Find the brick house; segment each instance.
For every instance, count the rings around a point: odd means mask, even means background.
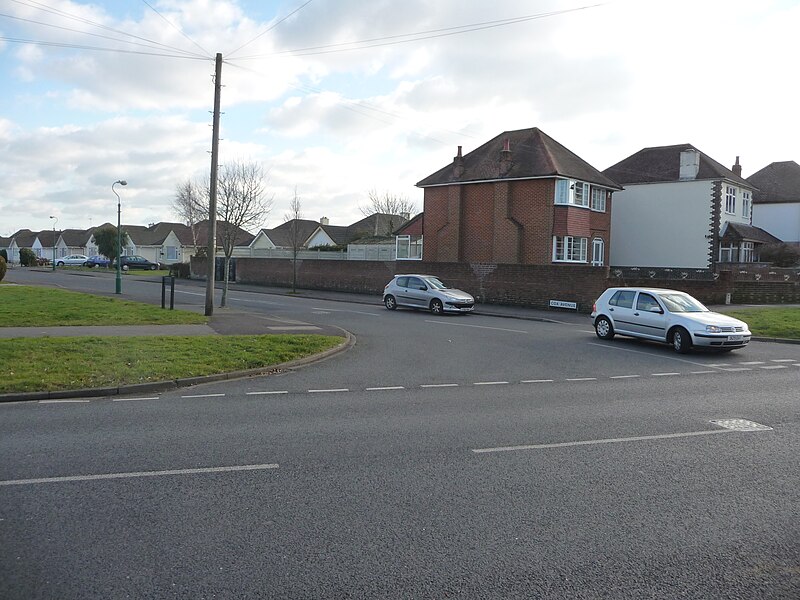
[[[516,264],[525,265],[579,264],[599,266],[607,265],[610,247],[611,195],[622,187],[539,129],[534,128],[504,132],[463,157],[460,146],[453,162],[417,183],[424,192],[424,246],[422,260],[427,262]]]

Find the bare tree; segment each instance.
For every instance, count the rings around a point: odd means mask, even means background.
[[[220,166],[217,182],[217,213],[219,220],[217,234],[225,255],[224,272],[224,283],[220,307],[226,306],[229,279],[230,261],[235,245],[240,239],[243,230],[247,230],[260,228],[272,208],[273,196],[267,197],[266,187],[267,175],[262,166],[258,163],[238,161]]]
[[[303,219],[300,200],[297,194],[297,189],[295,188],[294,196],[290,203],[290,211],[284,215],[284,220],[289,226],[289,241],[291,245],[293,269],[292,286],[292,293],[296,293],[297,273],[297,259],[298,253],[304,241],[301,236],[300,220]]]
[[[173,211],[183,223],[189,226],[191,231],[193,246],[197,249],[197,240],[198,236],[197,227],[197,223],[207,217],[209,211],[208,200],[207,185],[204,187],[189,179],[177,185],[172,207]]]
[[[386,226],[386,231],[379,232],[386,235],[391,235],[393,231],[405,222],[416,210],[415,203],[406,196],[394,194],[387,191],[380,193],[377,190],[373,189],[368,192],[369,205],[365,206],[358,206],[364,216],[368,217],[374,214],[383,214],[388,215]]]

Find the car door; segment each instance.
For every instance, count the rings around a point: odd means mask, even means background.
[[[614,329],[617,333],[634,335],[635,322],[634,324],[633,310],[636,291],[634,290],[626,289],[615,292],[608,302],[608,311],[613,323]]]
[[[642,337],[663,341],[666,339],[666,318],[664,309],[658,301],[655,296],[647,292],[639,292],[636,298],[635,305],[632,313],[631,326],[633,332]]]
[[[417,277],[408,277],[408,286],[406,293],[410,304],[415,307],[428,308],[429,296],[428,287],[422,279]]]

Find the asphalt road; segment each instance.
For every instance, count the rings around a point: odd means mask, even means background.
[[[152,396],[0,405],[0,598],[800,598],[799,410],[800,346],[753,342],[740,353],[675,355],[668,347],[622,339],[602,343],[579,318],[562,324],[482,316],[437,317],[414,311],[389,312],[379,306],[233,291],[230,304],[256,318],[268,317],[349,329],[358,340],[351,352],[278,376],[214,383]],[[153,284],[126,282],[125,297],[153,298]],[[185,288],[180,296],[203,305],[202,288]],[[72,277],[89,289],[103,278]]]

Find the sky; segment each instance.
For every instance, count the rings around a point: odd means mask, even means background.
[[[465,154],[505,131],[538,127],[601,171],[645,147],[690,143],[729,168],[739,155],[745,177],[775,161],[800,161],[800,121],[797,117],[800,0],[495,0],[489,3],[470,0],[117,0],[0,0],[0,237],[22,230],[82,229],[117,220],[117,192],[121,196],[122,224],[140,225],[179,220],[172,207],[179,183],[205,180],[210,173],[215,54],[222,53],[220,163],[254,162],[264,167],[272,207],[261,226],[274,227],[284,222],[296,193],[303,217],[347,226],[363,217],[370,191],[407,198],[421,212],[424,193],[414,184],[451,162],[459,145]]]

